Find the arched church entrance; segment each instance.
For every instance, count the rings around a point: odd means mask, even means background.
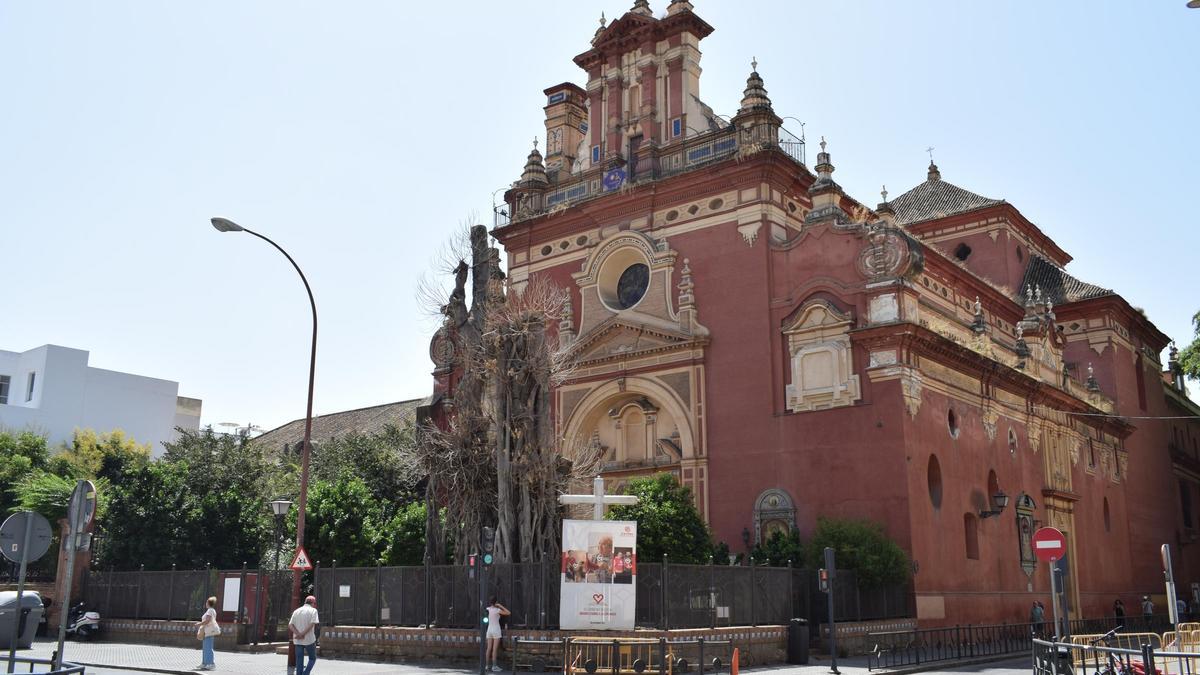
[[[583,451],[599,457],[599,469],[607,484],[615,489],[625,485],[633,478],[669,472],[691,489],[702,514],[706,514],[706,464],[697,451],[695,421],[691,411],[673,390],[651,377],[618,378],[588,390],[567,413],[563,437],[565,441],[564,450],[568,455]],[[575,389],[576,397],[585,390]]]

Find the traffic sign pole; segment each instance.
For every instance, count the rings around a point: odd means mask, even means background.
[[[1054,628],[1054,641],[1058,642],[1061,638],[1059,591],[1060,584],[1055,566],[1056,561],[1066,558],[1066,539],[1062,532],[1052,527],[1042,527],[1035,532],[1032,538],[1032,544],[1035,556],[1048,564],[1052,601]]]
[[[12,639],[9,652],[7,673],[13,673],[16,662],[16,650],[20,633],[21,618],[23,610],[23,596],[27,570],[28,555],[34,524],[33,512],[28,510],[25,514],[25,530],[20,555],[20,562],[16,600],[16,617],[13,623]]]
[[[85,518],[87,514],[83,503],[86,499],[88,481],[78,480],[70,502],[68,524],[69,536],[65,537],[67,552],[67,566],[63,591],[60,607],[60,623],[55,657],[54,668],[60,670],[62,666],[66,627],[70,605],[70,599],[73,577],[77,537],[80,526],[86,524]]]
[[[1055,566],[1056,558],[1051,557],[1048,563],[1050,576],[1050,581],[1052,600],[1052,606],[1054,626],[1054,642],[1060,641],[1060,614],[1058,581]]]

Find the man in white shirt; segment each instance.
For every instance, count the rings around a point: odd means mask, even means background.
[[[304,604],[293,612],[289,624],[289,629],[296,652],[296,675],[309,675],[315,665],[316,655],[316,636],[315,631],[319,624],[319,620],[315,596],[307,596]],[[305,664],[305,658],[307,654],[307,668]]]

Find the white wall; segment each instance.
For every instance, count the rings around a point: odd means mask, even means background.
[[[0,405],[0,426],[10,430],[29,430],[47,435],[50,445],[69,443],[76,429],[90,428],[100,433],[120,429],[139,443],[150,443],[155,456],[161,455],[164,449],[162,443],[176,438],[174,427],[198,428],[200,402],[195,399],[178,415],[179,400],[177,382],[88,367],[88,351],[47,345],[24,352],[0,351],[0,374],[11,376],[8,405]],[[32,400],[25,401],[29,372],[36,373]]]

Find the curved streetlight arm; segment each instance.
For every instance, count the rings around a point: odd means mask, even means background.
[[[304,541],[311,444],[312,415],[318,321],[315,301],[309,284],[302,270],[292,257],[280,246],[268,237],[223,218],[214,218],[210,221],[216,229],[222,232],[243,231],[261,239],[272,246],[287,258],[300,277],[309,299],[312,315],[312,333],[305,421],[303,444],[301,451],[301,479],[300,492],[297,506],[298,512],[296,533],[297,551],[303,547]],[[301,574],[299,570],[293,570],[292,599],[292,607],[300,606]],[[295,661],[294,643],[289,642],[288,662],[290,671],[294,667]]]
[[[309,474],[313,397],[318,319],[314,298],[309,284],[302,270],[292,257],[280,246],[268,237],[246,228],[242,228],[245,232],[261,239],[275,248],[286,257],[301,278],[310,302],[313,323],[312,333],[308,389],[304,435],[301,456],[301,483],[298,504],[297,535],[297,551],[304,546],[307,493]],[[300,572],[294,572],[293,606],[299,606],[300,589]]]

